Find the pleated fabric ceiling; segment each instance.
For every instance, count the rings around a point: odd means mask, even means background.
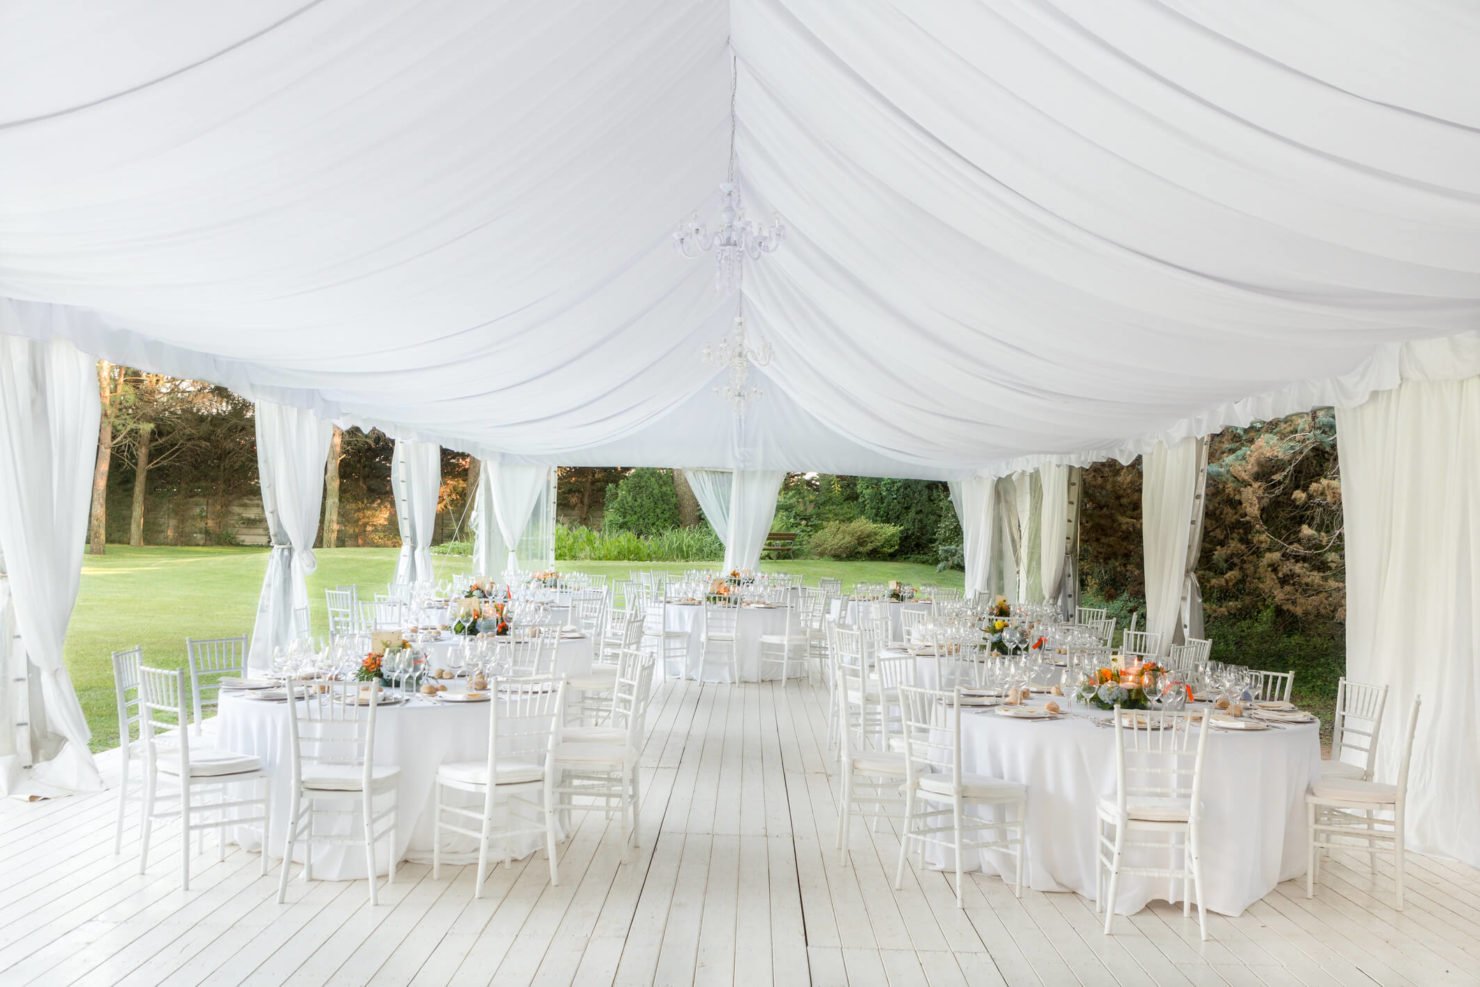
[[[926,477],[1134,453],[1146,443],[1327,403],[1353,404],[1399,380],[1406,341],[1455,336],[1458,360],[1480,361],[1480,7],[1369,0],[1240,5],[1205,2],[803,2],[262,0],[249,4],[57,0],[0,10],[0,332],[68,336],[88,351],[477,453],[533,462],[809,469]],[[711,260],[679,257],[670,233],[689,212],[711,219],[728,160],[732,48],[738,59],[738,179],[754,216],[782,215],[791,231],[779,251],[747,266],[742,297],[749,326],[775,348],[760,397],[738,429],[698,352],[728,328],[736,300],[715,294]]]

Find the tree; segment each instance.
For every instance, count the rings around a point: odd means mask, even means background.
[[[334,425],[325,470],[325,495],[321,536],[322,547],[329,548],[337,547],[338,540],[340,492],[340,463],[343,453],[344,432],[340,427]]]
[[[607,501],[604,514],[603,528],[629,531],[642,536],[651,536],[678,527],[679,517],[677,498],[673,482],[667,470],[640,468],[635,470],[618,484],[607,488]]]
[[[115,407],[122,385],[123,377],[122,368],[106,361],[99,361],[97,367],[101,411],[89,521],[88,554],[98,555],[105,554],[108,478],[112,458],[114,438],[113,420]]]

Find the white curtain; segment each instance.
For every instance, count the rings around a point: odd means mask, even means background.
[[[1042,597],[1047,602],[1062,603],[1066,562],[1071,535],[1069,521],[1069,495],[1071,467],[1060,465],[1046,465],[1040,469],[1041,502],[1040,517],[1040,572]]]
[[[725,569],[755,569],[757,565],[774,517],[778,492],[786,474],[782,471],[738,470],[733,473],[729,511],[729,537],[725,539],[726,551],[724,565]]]
[[[1040,535],[1041,494],[1037,472],[1019,472],[1013,479],[1018,532],[1017,573],[1018,589],[1017,598],[1026,603],[1037,603],[1043,600],[1039,558],[1041,541]]]
[[[977,591],[991,590],[991,572],[997,515],[996,506],[996,477],[970,475],[949,483],[952,501],[962,528],[965,581],[965,590],[968,598]]]
[[[1016,485],[1013,476],[1002,476],[995,484],[996,517],[994,523],[996,544],[990,564],[990,590],[1011,602],[1019,602],[1020,541],[1021,533],[1017,518],[1016,495]]]
[[[532,465],[515,465],[496,461],[484,463],[484,472],[489,475],[493,502],[499,531],[508,549],[504,571],[517,571],[520,563],[516,549],[529,523],[535,507],[548,485],[550,472],[549,467]]]
[[[392,472],[396,511],[402,544],[395,576],[395,583],[406,584],[435,581],[431,550],[440,485],[440,447],[437,443],[397,440],[393,451]]]
[[[266,521],[272,546],[260,595],[248,659],[252,670],[268,671],[274,649],[287,646],[296,636],[294,611],[309,607],[306,578],[317,566],[312,547],[317,533],[324,488],[326,463],[334,426],[304,409],[260,401],[256,404],[255,419],[260,484]]]
[[[481,461],[471,521],[475,536],[473,555],[473,575],[484,578],[495,578],[501,574],[507,563],[508,549],[499,526],[493,491],[493,463]]]
[[[1177,641],[1182,632],[1183,603],[1195,577],[1188,564],[1189,544],[1201,510],[1199,473],[1205,463],[1203,441],[1189,437],[1170,447],[1157,444],[1143,458],[1142,519],[1144,564],[1147,608],[1146,630],[1160,633],[1163,652]]]
[[[683,472],[708,523],[723,544],[728,545],[731,495],[733,484],[734,473],[728,470],[696,469]]]
[[[1422,696],[1423,706],[1409,777],[1408,832],[1414,847],[1451,856],[1480,867],[1480,793],[1475,767],[1480,750],[1480,630],[1480,446],[1480,376],[1462,380],[1410,381],[1351,410],[1337,410],[1337,426],[1345,526],[1347,598],[1347,675],[1354,680],[1388,685],[1389,695],[1377,760],[1377,780],[1391,782],[1396,774],[1406,717],[1415,694]]]
[[[61,339],[45,342],[0,335],[0,561],[0,584],[0,632],[13,623],[26,661],[28,737],[0,740],[0,793],[50,795],[101,789],[102,784],[88,746],[90,732],[63,660],[64,639],[78,589],[97,445],[100,405],[95,361]],[[8,675],[0,684],[0,699],[13,711],[20,684]],[[33,765],[29,779],[22,772],[27,747]],[[12,654],[4,672],[20,666],[20,657]]]

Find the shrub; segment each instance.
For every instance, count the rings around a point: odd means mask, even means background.
[[[900,527],[859,518],[849,521],[828,523],[813,532],[808,539],[808,548],[815,556],[840,560],[886,558],[894,554],[898,549],[901,532]]]
[[[434,554],[453,556],[472,556],[474,545],[473,541],[450,540],[432,547],[430,551]]]
[[[856,482],[860,515],[872,521],[892,525],[901,529],[897,552],[900,557],[920,561],[933,561],[938,554],[940,528],[943,521],[955,522],[955,513],[950,501],[947,483],[938,481],[859,477]]]
[[[628,531],[594,530],[584,526],[562,526],[556,528],[556,558],[560,560],[585,561],[617,561],[650,562],[719,560],[723,557],[723,545],[707,526],[669,529],[651,537],[643,537]]]
[[[603,528],[618,531],[626,531],[642,536],[651,536],[679,527],[680,522],[677,498],[671,471],[645,468],[634,470],[619,483],[608,487],[603,518]]]

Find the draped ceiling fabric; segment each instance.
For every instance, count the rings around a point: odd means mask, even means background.
[[[393,449],[392,476],[397,518],[402,543],[395,575],[395,583],[407,585],[435,580],[431,552],[440,482],[441,449],[436,443],[397,440]]]
[[[100,413],[95,361],[61,339],[43,343],[0,336],[0,631],[16,630],[18,637],[1,645],[0,705],[6,707],[0,721],[16,728],[15,712],[23,708],[28,729],[24,738],[10,733],[0,741],[0,795],[47,796],[103,788],[88,742],[91,735],[63,660],[64,639],[79,585]]]
[[[305,410],[258,401],[255,410],[256,443],[264,511],[272,546],[259,600],[248,659],[252,671],[270,672],[272,656],[276,648],[288,646],[298,634],[294,619],[296,610],[306,612],[309,605],[306,576],[317,568],[312,546],[317,535],[324,490],[326,466],[333,426]]]
[[[143,368],[208,379],[258,398],[512,463],[736,468],[787,469],[944,478],[982,469],[996,476],[1048,462],[1084,463],[1320,404],[1350,406],[1399,383],[1402,343],[1476,331],[1480,312],[1480,16],[1383,0],[1236,5],[1045,0],[956,0],[830,4],[792,0],[616,0],[598,5],[269,0],[235,5],[123,0],[100,19],[79,0],[9,9],[0,36],[0,332],[71,339],[87,352]],[[669,232],[690,211],[712,222],[729,149],[730,40],[738,59],[737,179],[755,216],[779,212],[791,230],[780,251],[748,266],[743,296],[749,327],[776,351],[738,441],[699,350],[726,330],[736,304],[711,290],[712,262],[677,256]]]
[[[1480,703],[1480,620],[1475,604],[1480,585],[1480,394],[1480,378],[1452,379],[1452,361],[1440,358],[1417,370],[1421,377],[1358,408],[1338,412],[1337,431],[1341,466],[1347,577],[1347,673],[1353,680],[1388,685],[1388,710],[1380,738],[1375,776],[1382,780],[1395,777],[1404,739],[1405,717],[1416,695],[1424,700],[1409,775],[1408,831],[1411,845],[1480,866],[1480,788],[1475,783],[1475,764],[1480,752],[1480,720],[1473,714]]]

